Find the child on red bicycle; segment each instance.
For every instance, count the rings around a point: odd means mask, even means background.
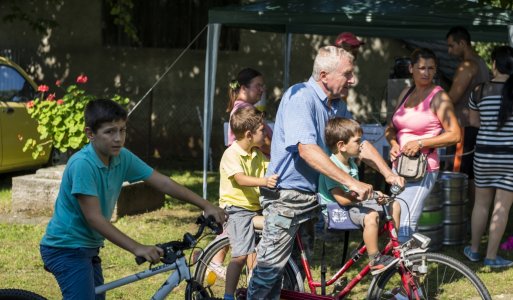
[[[321,174],[319,180],[319,201],[321,205],[323,215],[327,221],[327,213],[326,204],[333,202],[337,202],[343,206],[349,206],[348,214],[349,219],[358,227],[363,229],[363,238],[370,260],[370,265],[373,275],[379,274],[395,264],[399,259],[386,255],[380,255],[378,247],[379,219],[379,212],[383,210],[380,204],[373,202],[362,203],[354,197],[350,195],[347,187]],[[363,132],[360,126],[356,121],[349,119],[337,117],[328,121],[325,130],[325,134],[326,144],[333,153],[330,158],[336,165],[354,178],[358,180],[358,168],[356,162],[360,153],[360,149],[361,139]],[[393,201],[391,210],[395,224],[399,224],[400,216],[400,204]]]
[[[268,159],[259,149],[265,142],[265,132],[263,115],[251,106],[235,110],[230,119],[230,125],[236,140],[230,147],[225,150],[220,163],[220,205],[228,213],[229,218],[226,224],[226,229],[232,250],[232,256],[226,272],[226,282],[224,300],[234,299],[234,295],[241,272],[247,260],[248,268],[252,269],[256,261],[255,244],[255,235],[253,225],[253,218],[262,214],[259,199],[259,186],[275,188],[279,175],[264,177],[268,163]]]

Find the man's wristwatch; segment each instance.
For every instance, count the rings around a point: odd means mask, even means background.
[[[423,148],[423,144],[422,140],[418,139],[420,140],[417,140],[418,144],[421,150]]]

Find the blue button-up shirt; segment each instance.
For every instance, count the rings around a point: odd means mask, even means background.
[[[345,102],[340,100],[333,100],[329,107],[327,96],[315,80],[311,76],[308,81],[294,85],[287,90],[282,99],[276,117],[271,147],[271,159],[266,176],[276,174],[280,176],[278,187],[282,189],[292,189],[307,192],[317,192],[318,179],[319,173],[309,166],[299,155],[298,144],[318,144],[328,155],[329,151],[325,143],[324,132],[327,121],[335,117],[353,118]]]

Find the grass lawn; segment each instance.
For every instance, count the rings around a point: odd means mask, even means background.
[[[18,288],[30,290],[45,296],[49,299],[60,299],[60,292],[52,275],[44,271],[38,249],[38,245],[47,224],[18,224],[0,223],[0,288]],[[118,228],[130,236],[143,243],[153,244],[180,239],[186,231],[195,232],[196,227],[194,221],[200,212],[193,206],[180,203],[175,200],[169,199],[168,204],[160,210],[140,215],[120,218],[115,224]],[[476,272],[484,282],[493,295],[508,294],[513,294],[513,268],[498,271],[494,271],[484,267],[479,263],[469,263],[461,254],[463,246],[445,246],[442,252],[461,260]],[[102,263],[106,281],[144,270],[148,265],[137,266],[131,254],[114,246],[110,242],[106,242],[105,248],[101,250]],[[149,299],[154,291],[160,286],[166,276],[162,274],[107,293],[108,299]],[[170,174],[174,179],[201,194],[201,172],[186,172]],[[10,213],[10,177],[3,174],[0,178],[0,214]],[[331,242],[327,252],[333,255],[328,264],[334,267],[327,271],[333,275],[333,269],[339,265],[341,259],[331,253],[341,252],[341,246]],[[363,299],[367,290],[367,280],[355,287],[355,293],[351,294],[350,299]],[[217,196],[217,174],[211,174],[208,178],[210,188],[209,193],[213,202]],[[183,283],[169,299],[183,299],[185,287]],[[315,249],[317,254],[314,258],[314,276],[319,279],[319,249]],[[513,252],[501,252],[507,259],[513,259]],[[204,246],[212,236],[208,236],[200,245]],[[509,227],[507,235],[511,234],[513,230]],[[487,241],[483,241],[483,250]],[[351,237],[357,238],[354,232]],[[352,272],[348,277],[355,276]]]

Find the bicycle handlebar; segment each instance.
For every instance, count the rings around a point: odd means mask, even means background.
[[[195,235],[190,234],[192,233],[185,233],[182,241],[171,241],[166,243],[160,244],[155,245],[164,250],[164,254],[161,260],[164,263],[172,263],[176,260],[177,256],[177,252],[189,249],[195,246],[199,237],[203,234],[205,227],[209,227],[217,236],[223,232],[223,228],[221,224],[216,223],[215,219],[212,216],[206,217],[202,215],[197,218],[196,224],[200,225]],[[135,261],[139,265],[147,261],[144,257],[136,256]]]
[[[390,198],[394,198],[401,193],[404,189],[405,188],[396,184],[395,184],[390,187],[390,196],[384,195],[386,197]],[[363,202],[371,200],[377,200],[381,197],[379,195],[375,190],[372,194],[372,196],[360,202]],[[355,198],[358,197],[358,193],[357,193],[354,191],[349,191],[349,195],[350,195]]]

